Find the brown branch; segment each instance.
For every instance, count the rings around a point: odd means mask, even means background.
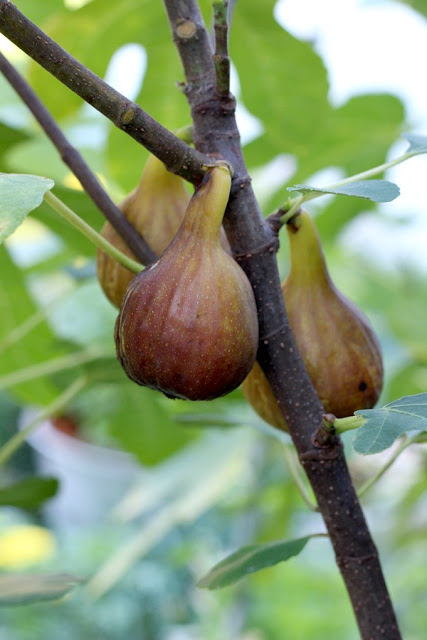
[[[224,157],[233,166],[235,178],[225,222],[230,241],[237,258],[250,280],[257,300],[260,328],[260,342],[258,359],[268,378],[288,425],[300,458],[314,491],[334,548],[337,561],[351,599],[362,638],[366,640],[382,637],[392,640],[400,640],[401,636],[382,572],[376,548],[369,532],[349,474],[340,440],[336,437],[326,448],[312,444],[312,434],[321,422],[324,413],[298,352],[287,319],[283,303],[272,238],[274,231],[262,218],[251,187],[239,143],[232,99],[215,94],[215,70],[208,38],[196,0],[164,0],[175,42],[179,51],[187,80],[187,96],[192,110],[196,148],[203,152],[214,152]],[[183,38],[179,28],[183,21],[194,26]]]
[[[131,249],[137,258],[144,264],[149,264],[156,260],[156,256],[144,240],[124,216],[120,210],[110,198],[80,154],[71,144],[64,135],[47,109],[35,93],[14,67],[10,63],[0,52],[0,70],[8,81],[30,110],[58,151],[62,159],[79,180],[88,195]]]
[[[27,18],[8,0],[0,0],[0,31],[12,42],[70,89],[109,119],[120,129],[127,133],[160,159],[170,171],[176,173],[194,184],[199,184],[205,173],[203,166],[209,159],[192,148],[156,121],[138,105],[132,102],[111,87],[63,49]]]

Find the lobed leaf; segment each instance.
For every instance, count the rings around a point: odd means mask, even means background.
[[[393,200],[400,195],[399,187],[393,183],[385,180],[376,179],[353,182],[336,188],[319,188],[306,185],[295,185],[292,187],[288,187],[288,191],[297,191],[305,195],[313,192],[327,194],[352,196],[367,199],[376,202],[388,202]]]
[[[7,335],[34,314],[39,312],[39,308],[32,298],[28,289],[28,283],[22,270],[12,261],[5,246],[1,246],[0,251],[0,334],[7,343]],[[0,376],[37,364],[69,352],[69,346],[63,342],[60,344],[46,321],[42,321],[29,332],[19,340],[5,350],[4,343],[0,341]],[[54,400],[58,394],[57,382],[45,377],[33,380],[30,384],[22,383],[13,387],[13,393],[21,400],[29,404],[48,404]]]
[[[15,231],[18,226],[23,222],[28,213],[39,206],[43,199],[44,194],[54,186],[54,182],[50,179],[34,175],[16,174],[10,174],[0,173],[0,244]]]
[[[377,453],[386,449],[392,445],[395,440],[405,432],[415,430],[423,431],[427,430],[427,392],[414,395],[406,396],[390,403],[380,409],[366,410],[359,410],[354,413],[362,416],[367,421],[358,430],[353,443],[355,450],[362,455]]]
[[[303,549],[311,537],[310,535],[302,538],[286,541],[281,541],[267,544],[253,545],[244,547],[233,553],[211,569],[209,573],[198,582],[198,586],[202,588],[206,588],[211,590],[228,586],[234,583],[248,575],[287,560],[299,554]]]
[[[283,152],[294,154],[300,160],[311,155],[314,140],[318,138],[319,132],[326,128],[333,111],[328,101],[328,81],[325,65],[309,43],[296,39],[280,26],[274,16],[275,0],[260,2],[256,0],[247,0],[243,3],[236,3],[230,38],[230,55],[239,75],[241,87],[241,100],[252,115],[262,120],[264,127],[263,134],[245,147],[245,157],[250,167],[259,166]],[[248,51],[257,52],[252,56],[248,56]],[[311,113],[316,113],[316,118],[311,117]]]

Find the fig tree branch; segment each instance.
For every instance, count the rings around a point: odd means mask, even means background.
[[[311,483],[334,548],[337,562],[349,593],[363,640],[386,636],[390,640],[401,640],[395,615],[382,572],[377,551],[368,529],[349,474],[340,440],[335,437],[325,449],[312,444],[312,434],[321,423],[324,412],[299,355],[289,325],[284,307],[275,255],[275,231],[262,217],[252,189],[243,158],[235,118],[233,98],[216,94],[215,68],[208,35],[196,0],[164,0],[174,40],[181,58],[187,81],[186,94],[192,110],[195,147],[203,153],[214,152],[227,160],[234,169],[233,186],[225,221],[226,230],[236,258],[245,271],[253,287],[257,303],[260,329],[260,341],[258,360],[267,376],[289,428],[300,459]]]
[[[156,256],[145,241],[128,221],[110,198],[79,152],[71,144],[64,135],[47,109],[25,80],[0,52],[0,70],[30,110],[46,134],[55,146],[64,162],[79,180],[88,195],[143,264],[148,264],[155,261]]]
[[[109,119],[120,129],[127,133],[160,159],[172,173],[176,173],[194,184],[198,184],[202,179],[205,172],[203,165],[211,160],[192,148],[160,124],[140,107],[115,90],[69,54],[27,18],[8,0],[0,0],[0,31],[12,42],[75,93]]]
[[[289,427],[300,458],[311,483],[335,550],[337,561],[349,593],[363,640],[384,636],[389,640],[400,640],[400,634],[382,573],[376,549],[368,530],[350,478],[340,441],[336,438],[325,448],[314,446],[310,436],[321,422],[323,411],[298,352],[285,313],[275,255],[278,243],[275,233],[262,217],[252,189],[243,158],[235,116],[235,104],[232,96],[217,96],[215,68],[208,35],[195,0],[164,0],[174,39],[181,57],[186,77],[186,94],[190,104],[194,126],[194,142],[199,154],[177,139],[135,104],[131,103],[76,61],[29,21],[9,1],[0,0],[0,31],[65,84],[156,155],[173,171],[195,183],[201,180],[206,153],[227,160],[234,169],[234,179],[225,224],[236,259],[246,271],[255,293],[259,313],[260,335],[259,361],[266,374]]]
[[[216,0],[213,4],[214,18],[215,44],[215,49],[214,60],[216,75],[216,88],[218,95],[225,96],[229,96],[230,86],[230,60],[228,52],[228,25],[227,16],[228,4],[227,0]]]

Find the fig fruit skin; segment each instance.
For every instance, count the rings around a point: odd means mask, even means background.
[[[251,286],[243,270],[222,248],[220,237],[221,222],[229,197],[231,179],[227,167],[218,166],[210,170],[192,198],[178,233],[159,261],[136,276],[127,289],[115,327],[117,356],[128,376],[139,384],[161,391],[169,397],[193,400],[210,400],[229,393],[240,385],[254,364],[258,345],[258,324],[256,304]]]
[[[383,385],[383,367],[380,347],[372,327],[367,319],[355,305],[342,295],[332,282],[328,272],[320,240],[312,218],[306,211],[302,211],[287,226],[291,255],[291,267],[289,275],[282,285],[282,291],[291,330],[314,387],[327,413],[331,413],[338,417],[351,416],[356,410],[373,407],[376,403]],[[288,429],[270,386],[260,366],[257,364],[243,384],[243,392],[246,398],[261,417],[269,423],[283,430]]]
[[[161,256],[176,234],[182,221],[191,196],[183,179],[167,171],[163,163],[154,156],[150,155],[144,168],[138,187],[127,196],[119,206],[124,215],[144,238],[156,255]],[[105,294],[112,304],[119,308],[126,290],[135,274],[121,265],[106,253],[98,249],[97,254],[97,277]],[[107,222],[103,226],[101,233],[103,237],[130,258],[137,259],[111,224]]]

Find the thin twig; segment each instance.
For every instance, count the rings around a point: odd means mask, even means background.
[[[213,57],[215,66],[216,78],[216,91],[219,97],[228,97],[230,90],[230,60],[228,50],[228,22],[227,18],[228,0],[215,0],[213,5],[215,40],[215,53]]]
[[[79,152],[74,148],[60,129],[50,113],[26,81],[0,52],[0,70],[11,85],[27,106],[58,151],[62,159],[78,179],[91,199],[134,253],[144,264],[148,264],[156,260],[156,256],[144,240],[124,216],[120,210],[110,198]]]
[[[0,0],[0,31],[13,43],[69,88],[109,119],[120,129],[124,131],[144,146],[164,163],[170,171],[179,175],[194,184],[200,183],[205,173],[204,165],[210,161],[209,157],[196,151],[160,124],[140,107],[115,90],[68,53],[26,17],[9,0]]]

